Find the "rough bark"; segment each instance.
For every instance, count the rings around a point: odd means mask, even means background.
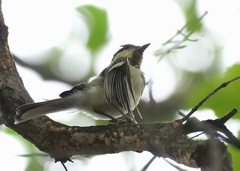
[[[40,150],[47,153],[58,161],[66,161],[75,155],[92,155],[114,153],[118,153],[124,151],[138,151],[136,152],[148,151],[159,157],[166,157],[190,167],[201,168],[205,171],[212,170],[232,170],[231,157],[227,150],[226,146],[218,140],[212,140],[198,141],[192,140],[187,137],[188,132],[183,124],[177,121],[170,123],[138,124],[123,123],[99,126],[86,127],[68,126],[54,121],[47,117],[43,117],[27,122],[18,125],[14,125],[14,117],[16,107],[22,104],[32,102],[33,101],[25,88],[21,79],[18,73],[10,52],[7,40],[8,34],[8,27],[5,25],[0,5],[0,123],[16,132],[24,138],[34,144]]]

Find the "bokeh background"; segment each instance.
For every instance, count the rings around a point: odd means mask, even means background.
[[[139,1],[135,0],[130,1],[76,0],[3,0],[2,7],[6,24],[9,28],[9,45],[19,72],[28,91],[35,101],[57,98],[61,92],[72,87],[76,83],[87,81],[89,77],[99,74],[110,62],[113,54],[118,50],[120,45],[129,43],[139,45],[151,43],[150,47],[145,51],[142,69],[148,81],[139,107],[144,119],[142,120],[136,116],[139,122],[170,121],[180,117],[176,112],[180,110],[185,113],[188,111],[209,93],[223,82],[240,74],[240,0],[234,0],[197,0],[170,0],[166,1],[160,0]],[[0,154],[1,167],[10,170],[42,171],[55,170],[63,170],[60,163],[55,164],[48,156],[42,155],[40,151],[21,137],[2,125],[0,129]],[[146,152],[141,153],[126,152],[119,154],[92,156],[80,156],[73,159],[75,164],[69,163],[65,164],[69,170],[84,170],[88,171],[95,170],[129,170],[136,171],[141,169],[150,159],[152,155]],[[211,119],[222,116],[234,108],[240,109],[240,81],[233,83],[213,97],[198,111],[193,115],[200,120]],[[69,125],[86,126],[92,125],[107,124],[106,122],[93,120],[83,114],[72,111],[48,115],[53,119]],[[148,170],[167,170],[171,171],[178,170],[161,159],[156,159]],[[237,115],[227,123],[228,128],[237,136],[240,128],[240,114]],[[229,146],[235,170],[240,170],[240,164],[237,160],[240,155],[240,151]],[[186,167],[182,165],[177,165],[186,170],[199,170]],[[207,11],[207,14],[201,21],[197,20]],[[175,35],[175,37],[165,45],[162,45]],[[175,34],[185,25],[181,33]],[[192,32],[190,37],[185,36]]]

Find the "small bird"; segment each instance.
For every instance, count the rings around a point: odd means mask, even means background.
[[[104,69],[98,76],[90,78],[88,82],[75,85],[72,89],[63,92],[59,95],[61,98],[35,103],[21,105],[16,109],[15,124],[18,124],[48,114],[72,109],[76,109],[96,119],[117,121],[117,117],[124,116],[129,121],[136,122],[132,111],[137,107],[145,86],[145,78],[143,73],[140,69],[143,57],[143,53],[150,43],[142,46],[137,46],[129,44],[123,45],[121,47],[113,56],[112,60],[109,66]]]

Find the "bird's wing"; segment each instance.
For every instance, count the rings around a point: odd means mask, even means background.
[[[114,106],[117,107],[116,105],[118,105],[130,113],[132,113],[131,101],[129,101],[133,99],[135,101],[132,84],[131,83],[131,79],[128,60],[127,58],[118,58],[117,60],[113,61],[110,65],[105,71],[104,76],[105,74],[104,83],[104,89],[107,101]]]
[[[63,98],[73,94],[79,91],[81,91],[87,88],[87,84],[86,83],[82,83],[80,84],[75,85],[71,90],[70,90],[62,92],[59,96]]]

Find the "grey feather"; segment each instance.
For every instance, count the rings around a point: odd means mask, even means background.
[[[15,121],[15,125],[16,124],[27,121],[28,120],[33,119],[38,117],[43,116],[49,113],[53,113],[65,110],[67,110],[73,107],[74,106],[70,104],[73,103],[73,99],[69,98],[64,98],[62,99],[56,99],[43,102],[27,104],[20,106],[16,109]]]

